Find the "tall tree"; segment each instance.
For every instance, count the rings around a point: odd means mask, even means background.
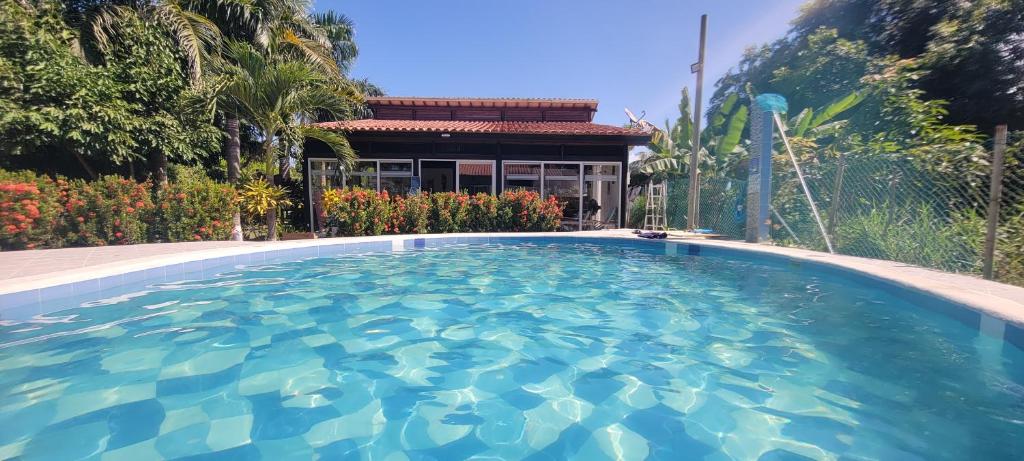
[[[75,30],[68,27],[63,18],[64,9],[55,1],[30,2],[4,1],[0,17],[5,33],[0,35],[0,72],[7,73],[0,88],[0,144],[5,151],[15,154],[4,159],[8,166],[30,167],[50,172],[78,175],[82,173],[57,168],[62,164],[60,155],[74,156],[86,176],[119,171],[119,166],[153,157],[169,156],[187,161],[207,154],[218,136],[214,128],[187,105],[181,95],[189,89],[188,81],[179,64],[182,58],[176,46],[168,40],[158,24],[147,23],[136,17],[124,23],[122,40],[117,40],[91,63],[76,53],[80,42]]]
[[[318,128],[311,124],[321,113],[342,114],[359,98],[353,89],[327,77],[310,62],[265,55],[250,44],[239,42],[229,42],[225,54],[231,64],[223,73],[229,77],[220,92],[222,99],[243,119],[257,129],[262,140],[260,152],[266,181],[273,187],[279,158],[301,151],[304,138],[318,139],[332,148],[340,158],[351,164],[356,156],[343,135]],[[267,213],[268,239],[276,240],[277,209],[269,209]]]
[[[985,132],[998,123],[1008,123],[1012,129],[1024,128],[1024,57],[1024,0],[977,0],[956,2],[945,0],[811,0],[804,5],[790,32],[782,39],[748,51],[737,68],[721,80],[709,110],[713,110],[726,96],[750,84],[758,92],[782,92],[796,110],[819,105],[837,95],[855,89],[860,78],[872,74],[867,64],[890,59],[916,61],[914,88],[922,90],[921,100],[944,100],[950,102],[947,123],[976,125]],[[824,100],[806,101],[819,95]],[[836,93],[827,94],[831,87]]]

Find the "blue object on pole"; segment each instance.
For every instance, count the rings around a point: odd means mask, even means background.
[[[777,113],[788,113],[788,104],[785,98],[778,94],[767,93],[757,96],[755,99],[756,106],[762,109],[762,110]]]

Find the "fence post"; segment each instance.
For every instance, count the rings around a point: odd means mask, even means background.
[[[1007,140],[1007,125],[997,125],[994,140],[988,209],[986,234],[983,257],[983,278],[993,280],[993,262],[995,249],[997,228],[999,217],[999,212],[1002,190],[1002,180],[1004,164],[1004,158]]]
[[[843,182],[845,171],[845,155],[839,152],[836,177],[833,188],[832,201],[829,213],[827,232],[835,244],[836,238],[835,231],[837,224],[840,207]]]

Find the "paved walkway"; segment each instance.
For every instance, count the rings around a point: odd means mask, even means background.
[[[390,236],[268,242],[193,242],[0,252],[0,293],[10,293],[171,264],[264,251],[339,243],[398,240],[422,237],[441,237],[443,236]],[[777,255],[798,260],[814,261],[856,271],[944,297],[995,317],[1024,327],[1024,288],[997,283],[973,277],[931,270],[896,262],[829,254],[799,249],[750,244],[739,242],[708,240],[681,233],[672,233],[667,242],[688,243]],[[549,234],[450,234],[442,237],[499,235],[506,236],[571,236],[635,238],[628,230],[591,231]]]

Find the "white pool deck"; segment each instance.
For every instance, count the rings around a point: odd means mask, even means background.
[[[629,230],[552,233],[505,233],[378,236],[268,242],[193,242],[0,252],[0,295],[20,292],[188,262],[269,251],[348,243],[392,241],[393,248],[400,249],[405,240],[420,238],[483,237],[593,237],[627,239],[639,239]],[[851,270],[876,278],[883,279],[948,299],[999,320],[1024,328],[1024,288],[993,282],[970,276],[947,273],[896,262],[830,254],[800,249],[705,239],[674,234],[666,242],[698,245],[776,255],[800,261],[811,261]],[[982,329],[987,328],[983,320]]]

